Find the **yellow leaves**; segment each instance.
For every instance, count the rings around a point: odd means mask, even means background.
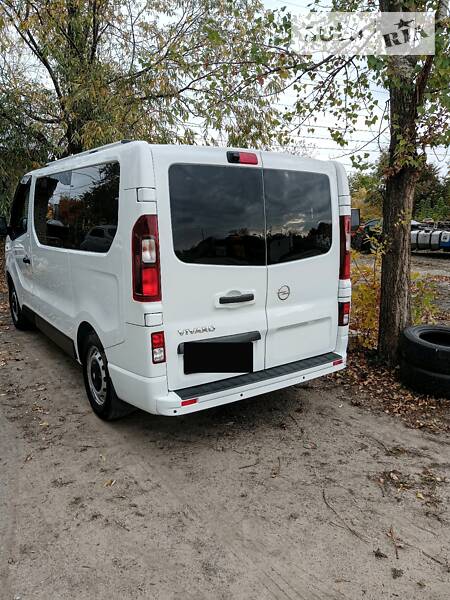
[[[352,283],[353,287],[352,296],[352,304],[350,326],[352,332],[355,336],[358,345],[367,348],[372,348],[376,347],[378,335],[378,326],[380,291],[380,277],[379,266],[374,259],[374,266],[360,265],[353,254]]]
[[[383,248],[377,247],[374,254],[370,258],[369,264],[356,253],[352,253],[352,302],[350,324],[350,328],[357,346],[368,349],[376,348],[378,339],[378,330],[379,308],[381,293],[381,256],[383,252]],[[437,295],[437,287],[432,277],[411,273],[411,298],[412,320],[413,324],[429,323],[434,321],[438,311],[436,303]]]

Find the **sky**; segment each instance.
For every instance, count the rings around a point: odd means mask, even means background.
[[[348,146],[342,148],[331,139],[328,129],[329,126],[340,127],[331,114],[321,114],[316,130],[312,133],[307,131],[309,126],[305,126],[300,129],[299,136],[308,146],[308,153],[315,158],[326,160],[338,160],[343,163],[347,171],[353,170],[349,154],[364,147],[359,154],[369,153],[368,161],[375,162],[383,149],[387,148],[389,141],[387,133],[383,134],[378,138],[378,131],[386,127],[388,121],[381,121],[388,97],[388,92],[374,84],[371,88],[373,93],[379,104],[377,111],[380,120],[369,128],[364,124],[364,117],[367,113],[363,108],[361,110],[355,133],[348,136]],[[264,6],[268,9],[279,9],[284,6],[290,12],[294,14],[308,12],[308,3],[312,0],[263,0]],[[450,161],[450,148],[440,147],[433,150],[427,150],[428,161],[435,164],[442,175],[447,175]],[[294,95],[287,93],[280,98],[279,103],[285,106],[292,106],[295,99]]]

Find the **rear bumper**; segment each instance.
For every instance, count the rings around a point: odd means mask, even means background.
[[[119,397],[133,405],[151,413],[168,416],[179,416],[252,397],[301,383],[341,370],[345,367],[346,357],[333,353],[320,356],[275,368],[240,376],[182,390],[172,391],[167,390],[167,377],[147,378],[129,372],[109,364],[109,371],[116,391]],[[182,406],[182,402],[196,399],[195,403]]]

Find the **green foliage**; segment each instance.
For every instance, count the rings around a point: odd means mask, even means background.
[[[443,179],[439,176],[439,171],[435,164],[428,163],[421,163],[420,170],[415,189],[414,200],[413,217],[420,221],[427,219],[441,220],[450,218],[450,191],[449,178]],[[370,168],[363,172],[357,171],[349,177],[349,184],[354,206],[360,207],[363,218],[367,219],[380,216],[385,195],[386,182],[386,174],[388,170],[388,156],[384,151],[380,156],[379,160],[372,164]]]
[[[433,204],[431,199],[425,198],[416,204],[415,218],[420,221],[431,219],[435,221],[439,221],[450,220],[450,198],[439,197]]]

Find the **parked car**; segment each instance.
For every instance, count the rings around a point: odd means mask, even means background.
[[[382,228],[382,219],[376,218],[368,221],[357,228],[352,239],[352,247],[362,252],[369,253],[373,250],[376,242],[381,242]]]
[[[117,227],[113,225],[100,225],[94,227],[87,233],[85,238],[80,244],[80,249],[82,250],[98,252],[107,252],[113,241]]]
[[[195,147],[151,145],[138,141],[116,143],[53,162],[22,177],[13,200],[6,244],[6,270],[13,323],[20,330],[34,324],[82,364],[87,395],[95,414],[111,420],[137,407],[154,414],[180,415],[254,396],[309,380],[345,368],[351,293],[350,272],[350,197],[346,174],[341,164],[267,152]]]

